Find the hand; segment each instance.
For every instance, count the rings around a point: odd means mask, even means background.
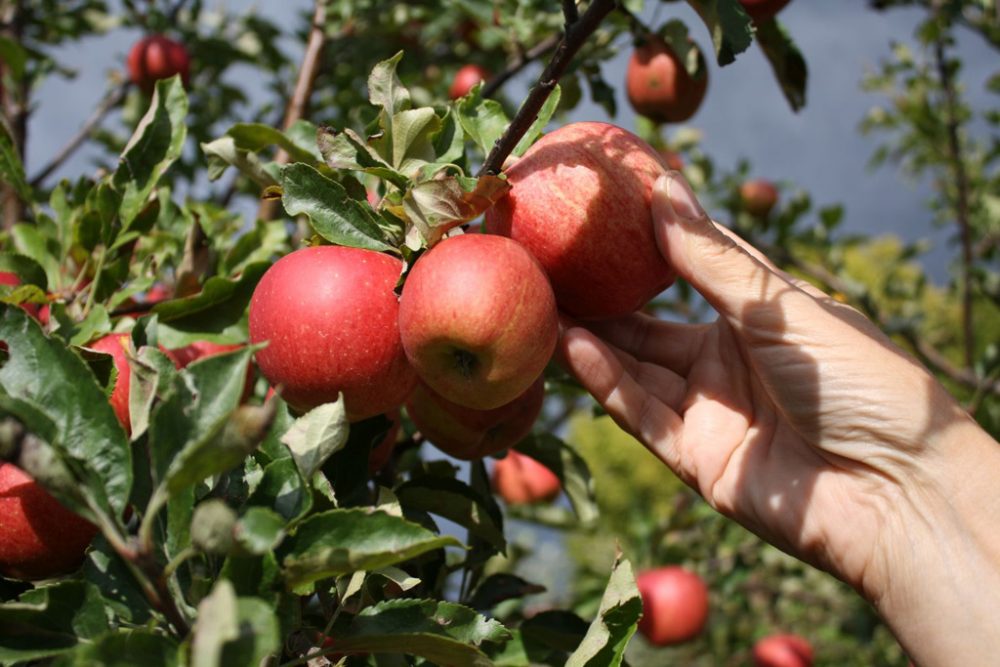
[[[900,567],[912,574],[940,559],[928,544],[942,537],[927,525],[928,517],[947,513],[956,489],[974,482],[985,461],[998,462],[980,490],[983,494],[959,519],[947,518],[953,527],[981,511],[999,513],[996,490],[1000,475],[1000,450],[923,367],[897,347],[860,313],[771,265],[760,253],[708,219],[681,176],[673,171],[656,182],[652,204],[658,244],[666,259],[720,314],[712,325],[691,325],[659,321],[639,313],[619,320],[566,328],[560,345],[567,366],[621,426],[636,437],[716,508],[782,549],[827,570],[854,586],[883,612],[902,639],[915,623],[908,600],[917,592],[904,585]],[[990,532],[964,526],[955,529],[999,546]],[[931,661],[944,654],[920,647],[920,658]]]

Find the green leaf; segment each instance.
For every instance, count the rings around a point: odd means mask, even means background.
[[[391,58],[380,62],[374,67],[368,79],[369,99],[372,104],[383,108],[386,114],[390,117],[408,108],[410,103],[410,93],[401,83],[396,73],[396,69],[403,56],[403,52],[399,51]]]
[[[68,581],[33,589],[22,594],[17,601],[0,604],[0,662],[6,663],[38,659],[68,651],[82,641],[92,639],[110,630],[101,592],[93,585],[82,581]]]
[[[486,175],[477,179],[454,176],[441,176],[418,184],[408,191],[403,200],[403,209],[428,246],[439,241],[448,230],[476,218],[506,194],[511,189],[506,180],[496,176]]]
[[[566,662],[566,667],[617,667],[623,664],[624,654],[627,644],[635,632],[642,613],[642,601],[637,588],[631,565],[627,560],[619,557],[616,561],[601,603],[597,618],[593,621],[583,641]]]
[[[384,236],[370,207],[351,198],[343,186],[319,173],[315,168],[305,164],[297,163],[282,168],[282,202],[287,213],[292,216],[306,214],[317,234],[334,244],[352,247],[381,251],[394,249],[384,241]]]
[[[473,608],[486,611],[492,609],[501,602],[512,599],[517,599],[530,595],[542,593],[547,589],[543,586],[531,583],[518,576],[508,573],[497,573],[489,576],[479,583],[469,601],[469,605]]]
[[[384,139],[375,142],[376,148],[386,140],[392,142],[387,146],[391,151],[391,163],[396,170],[411,179],[426,164],[436,162],[436,157],[432,138],[441,131],[441,120],[432,107],[422,107],[398,112],[391,117],[391,130]]]
[[[372,512],[357,508],[332,510],[314,515],[300,523],[293,534],[282,543],[280,551],[284,577],[289,586],[298,587],[329,577],[347,574],[362,570],[369,571],[397,564],[427,552],[449,546],[462,546],[454,537],[437,535],[419,525],[379,511]]]
[[[500,103],[494,100],[482,98],[480,93],[481,87],[477,85],[471,92],[457,102],[458,119],[469,138],[478,145],[484,154],[488,154],[507,128],[509,120]]]
[[[20,43],[7,36],[0,36],[0,59],[9,70],[13,76],[15,80],[20,80],[24,75],[27,62],[29,57],[28,53]]]
[[[124,150],[113,178],[114,187],[122,194],[119,214],[123,228],[127,228],[145,206],[148,198],[165,172],[180,156],[187,133],[186,118],[188,110],[188,100],[179,76],[157,81],[149,110],[140,122]]]
[[[255,598],[238,598],[231,583],[225,579],[220,579],[209,596],[202,601],[198,608],[198,619],[193,629],[191,647],[191,667],[226,667],[230,665],[259,665],[267,657],[278,652],[281,642],[279,625],[273,610],[265,601]]]
[[[29,204],[33,199],[32,189],[26,178],[24,167],[17,150],[7,122],[2,122],[0,134],[0,181],[12,187],[22,201]]]
[[[281,442],[287,446],[304,479],[311,479],[329,457],[344,447],[349,436],[349,428],[342,395],[336,402],[320,405],[294,421],[290,428],[281,438]]]
[[[41,434],[68,462],[80,479],[83,490],[96,506],[115,516],[121,516],[131,488],[131,455],[124,433],[113,412],[103,391],[82,359],[56,339],[46,338],[37,323],[19,308],[0,303],[0,339],[8,345],[9,358],[0,370],[0,386],[18,405],[45,416],[55,431],[48,437]]]
[[[275,145],[287,152],[293,162],[315,163],[321,161],[322,157],[316,146],[316,126],[304,121],[299,121],[296,130],[297,135],[294,139],[287,134],[271,126],[258,123],[237,123],[230,128],[226,134],[234,139],[238,149],[254,152],[258,152],[270,146]],[[310,137],[305,141],[295,141],[303,136]]]
[[[255,183],[261,189],[278,185],[278,181],[266,170],[260,157],[253,152],[238,148],[236,141],[233,137],[226,136],[207,143],[202,143],[201,147],[207,158],[208,172],[209,179],[213,181],[221,177],[228,167],[232,166]]]
[[[134,667],[139,664],[145,667],[177,667],[182,664],[179,646],[173,639],[149,630],[127,630],[99,636],[94,642],[80,645],[71,652],[60,656],[52,663],[53,667],[92,667],[96,665],[103,667]]]
[[[82,571],[82,579],[94,585],[102,592],[106,604],[120,619],[137,624],[143,624],[151,618],[149,604],[134,576],[125,563],[112,549],[102,535],[98,535],[93,542],[85,560]]]
[[[136,351],[136,358],[129,357],[130,378],[129,389],[129,410],[133,440],[138,439],[148,428],[152,409],[156,398],[165,395],[175,379],[177,371],[172,360],[155,347],[143,346]]]
[[[312,507],[312,496],[308,487],[292,458],[283,458],[271,462],[264,469],[263,476],[247,502],[248,506],[266,508],[275,512],[287,522],[291,522],[303,516]]]
[[[210,498],[198,504],[194,509],[190,530],[191,542],[193,546],[207,553],[216,554],[227,554],[231,552],[234,545],[234,531],[237,520],[236,512],[223,500],[219,498]]]
[[[544,103],[535,120],[513,150],[512,154],[516,156],[522,156],[543,132],[557,109],[561,98],[561,88],[557,84]],[[614,116],[613,106],[609,115]],[[601,79],[598,72],[598,79]]]
[[[271,552],[284,537],[286,522],[284,517],[267,508],[261,507],[250,507],[238,521],[235,528],[235,536],[239,544],[250,554],[261,555]]]
[[[518,451],[535,459],[553,471],[558,477],[575,513],[582,524],[590,524],[597,520],[599,512],[590,471],[585,460],[569,445],[554,435],[545,433],[530,435],[515,446]]]
[[[437,664],[476,667],[489,667],[493,664],[478,647],[485,642],[505,642],[512,636],[497,620],[489,619],[462,605],[434,600],[399,599],[384,602],[365,608],[352,621],[345,631],[335,629],[335,648],[350,652],[403,653],[422,657]]]
[[[408,185],[408,179],[382,158],[376,150],[349,128],[341,132],[328,128],[324,128],[319,131],[318,138],[319,149],[327,166],[333,169],[343,169],[361,171],[383,179],[404,190]]]
[[[747,50],[752,42],[752,24],[746,12],[736,0],[689,0],[707,27],[712,37],[718,65],[725,66],[735,61],[736,55]]]
[[[469,530],[472,534],[488,543],[499,553],[505,552],[507,546],[503,531],[502,515],[469,486],[454,478],[440,477],[426,475],[409,481],[396,488],[395,492],[400,502],[405,508],[422,510],[448,519]]]
[[[794,111],[802,109],[806,103],[806,95],[808,71],[804,57],[787,32],[773,18],[757,25],[757,39],[772,69],[786,99]]]

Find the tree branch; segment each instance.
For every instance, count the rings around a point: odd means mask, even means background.
[[[481,94],[484,98],[490,98],[510,79],[524,69],[527,65],[543,56],[554,48],[563,37],[559,34],[553,34],[541,41],[526,52],[518,54],[516,58],[510,62],[503,71],[489,79],[483,86]]]
[[[569,27],[560,41],[553,56],[508,127],[492,149],[478,173],[479,176],[490,174],[495,175],[499,173],[505,160],[536,119],[540,110],[577,52],[617,3],[613,0],[594,0],[583,15],[573,25]]]

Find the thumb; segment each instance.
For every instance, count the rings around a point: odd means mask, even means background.
[[[684,177],[677,171],[668,171],[655,182],[652,193],[652,213],[655,235],[661,253],[678,274],[692,285],[719,313],[732,320],[740,321],[751,304],[769,301],[793,287],[782,276],[751,255],[726,234],[707,216]]]

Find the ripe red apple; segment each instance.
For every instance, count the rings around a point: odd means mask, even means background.
[[[742,183],[739,190],[741,202],[745,210],[755,217],[766,218],[777,203],[779,193],[773,183],[765,179],[754,179]]]
[[[0,573],[5,577],[30,580],[47,578],[72,571],[80,565],[88,546],[97,532],[95,526],[66,508],[26,473],[12,463],[0,462]]]
[[[542,373],[554,350],[558,336],[558,317],[555,300],[544,270],[524,247],[508,238],[479,234],[465,234],[445,239],[418,259],[408,276],[400,299],[399,329],[406,354],[420,378],[438,394],[459,405],[480,410],[499,408],[523,394]]]
[[[398,409],[386,414],[390,422],[390,427],[383,439],[377,444],[372,449],[369,456],[369,474],[373,475],[386,465],[392,455],[401,427],[401,419],[400,412]]]
[[[503,459],[499,459],[494,463],[491,480],[494,491],[509,505],[549,502],[557,497],[561,489],[560,479],[545,466],[534,459],[511,449]]]
[[[523,157],[505,171],[512,190],[486,213],[486,231],[509,236],[524,245],[542,264],[552,284],[560,310],[582,320],[622,316],[640,308],[673,282],[674,274],[656,247],[650,207],[652,186],[666,168],[661,156],[640,138],[622,128],[599,122],[578,122],[553,131],[532,146]]]
[[[773,17],[791,1],[789,0],[740,0],[740,3],[755,23],[760,23]]]
[[[336,399],[343,391],[348,419],[354,422],[398,408],[412,389],[417,378],[404,353],[398,323],[400,307],[394,289],[403,267],[398,259],[374,251],[336,246],[319,246],[297,250],[280,259],[264,274],[253,294],[249,308],[250,341],[254,344],[269,340],[269,345],[255,354],[258,367],[272,385],[281,386],[280,394],[293,409],[303,412]]]
[[[449,90],[449,95],[450,99],[455,100],[468,94],[475,85],[480,82],[489,79],[491,75],[484,67],[474,64],[467,64],[460,68],[456,73]]]
[[[635,112],[657,123],[678,123],[690,119],[699,108],[705,96],[708,82],[707,68],[701,51],[697,51],[700,73],[696,78],[690,75],[674,51],[659,37],[649,37],[634,50],[628,64],[626,76],[626,90],[629,101]]]
[[[708,590],[700,575],[678,566],[666,566],[644,571],[637,576],[637,584],[643,603],[643,615],[638,628],[648,641],[657,646],[669,646],[689,641],[701,633],[707,621],[709,608]]]
[[[5,271],[0,271],[0,285],[4,285],[14,287],[18,286],[22,284],[19,276],[13,272]],[[20,305],[22,309],[34,318],[39,319],[40,305],[35,303],[24,303]]]
[[[755,643],[753,650],[754,667],[812,667],[814,655],[812,646],[807,640],[800,636],[792,634],[776,634],[761,639]]]
[[[180,74],[184,84],[188,85],[190,69],[190,59],[186,48],[180,43],[162,35],[149,35],[136,42],[129,52],[127,59],[127,68],[132,82],[145,92],[150,93],[158,80]]]
[[[544,399],[544,379],[540,376],[526,391],[509,403],[490,410],[478,410],[461,406],[444,398],[420,382],[406,402],[407,413],[424,436],[440,450],[457,459],[473,460],[496,453],[515,445],[529,433],[541,410]]]
[[[116,382],[109,400],[114,413],[124,428],[127,434],[131,435],[131,427],[129,407],[130,373],[126,352],[128,345],[129,334],[120,333],[108,335],[99,339],[88,346],[89,349],[112,355],[117,374]]]

